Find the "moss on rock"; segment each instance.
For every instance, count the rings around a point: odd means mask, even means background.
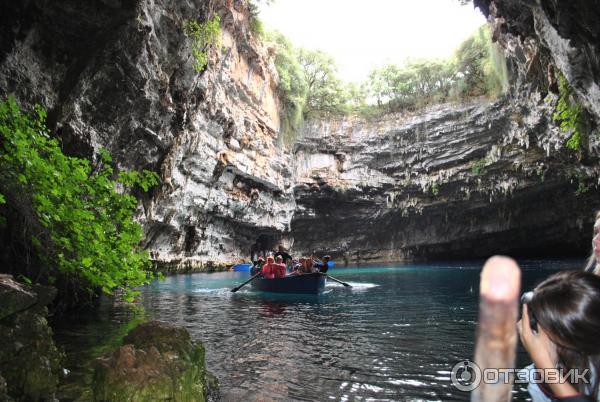
[[[124,345],[114,352],[107,354],[96,360],[93,383],[94,399],[98,401],[106,400],[117,401],[147,401],[152,400],[205,401],[209,390],[209,385],[214,389],[214,377],[207,374],[204,361],[204,349],[202,344],[193,342],[187,330],[153,321],[140,325],[131,331],[124,340]]]

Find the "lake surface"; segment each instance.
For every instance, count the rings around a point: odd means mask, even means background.
[[[469,400],[469,395],[451,386],[450,373],[455,364],[472,357],[478,309],[479,274],[483,262],[468,262],[331,269],[329,274],[353,285],[350,289],[329,280],[325,294],[318,296],[269,295],[253,292],[249,286],[234,294],[230,289],[248,278],[249,274],[232,272],[173,276],[142,289],[143,304],[149,317],[184,326],[205,345],[207,366],[220,380],[223,399],[229,401],[303,400],[335,401],[372,400],[384,401],[425,400],[432,401]],[[528,289],[556,270],[581,268],[583,261],[522,261],[523,287]],[[523,400],[528,396],[524,390],[516,390],[515,400]],[[527,364],[527,356],[520,349],[519,365]]]
[[[249,278],[248,274],[232,272],[170,276],[142,289],[143,314],[124,306],[105,302],[99,310],[61,318],[53,323],[56,343],[67,352],[66,365],[69,374],[62,379],[58,395],[60,400],[91,401],[91,360],[118,347],[126,333],[142,321],[155,319],[186,327],[194,338],[205,343],[207,368],[219,378],[223,401],[469,401],[469,395],[454,388],[450,380],[450,373],[454,365],[473,356],[478,305],[479,276],[483,261],[472,262],[338,268],[330,270],[331,275],[351,284],[351,289],[329,281],[325,293],[319,296],[270,295],[253,292],[249,285],[235,294],[229,290]],[[559,270],[581,268],[582,260],[520,261],[523,274],[523,289],[529,289],[549,275]],[[519,348],[517,367],[528,365],[527,355]],[[527,394],[524,389],[516,389],[514,401],[527,400]]]

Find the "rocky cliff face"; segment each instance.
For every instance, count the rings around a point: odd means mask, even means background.
[[[248,28],[248,14],[244,1],[99,1],[95,2],[30,0],[23,2],[4,2],[0,7],[3,22],[0,34],[0,95],[13,93],[23,105],[39,103],[49,109],[50,123],[67,151],[93,157],[100,148],[107,148],[121,168],[148,168],[160,173],[163,185],[143,200],[140,216],[145,228],[148,247],[157,261],[172,267],[201,266],[208,262],[215,263],[229,262],[246,255],[259,234],[272,241],[271,235],[287,231],[294,208],[289,154],[277,147],[276,138],[279,125],[279,111],[276,93],[277,77],[266,49],[256,42]],[[210,48],[208,69],[199,75],[193,68],[190,40],[183,33],[186,20],[204,20],[215,14],[221,15],[222,39],[220,46]]]
[[[139,216],[146,232],[146,244],[154,259],[168,268],[204,267],[247,258],[250,246],[259,238],[268,249],[284,238],[294,242],[294,252],[327,251],[353,262],[432,258],[469,258],[501,252],[525,255],[583,252],[588,248],[592,212],[598,205],[595,159],[598,143],[592,138],[588,151],[593,156],[582,165],[562,144],[568,135],[557,130],[550,118],[555,97],[546,78],[548,66],[561,68],[595,117],[599,115],[597,97],[597,26],[592,12],[578,19],[571,6],[523,5],[507,0],[477,1],[496,28],[496,36],[513,56],[512,71],[516,78],[511,97],[493,103],[483,102],[466,105],[444,105],[413,116],[390,115],[373,122],[352,118],[311,123],[292,153],[277,145],[280,109],[272,54],[250,34],[246,2],[224,0],[172,2],[161,0],[99,0],[94,2],[29,0],[0,4],[0,96],[13,93],[24,107],[38,102],[49,110],[49,123],[67,152],[93,157],[100,148],[108,148],[120,168],[147,168],[160,173],[163,185],[142,199]],[[184,23],[190,19],[203,21],[216,14],[222,18],[222,43],[209,49],[209,65],[202,74],[194,71],[190,39],[184,35]]]
[[[389,115],[377,121],[347,119],[318,122],[307,128],[306,135],[295,148],[297,180],[295,191],[298,208],[292,224],[295,251],[305,253],[314,250],[331,253],[353,263],[383,261],[485,257],[496,252],[519,256],[583,254],[589,247],[592,213],[600,204],[596,187],[597,167],[579,165],[573,152],[563,148],[567,134],[558,130],[550,119],[552,106],[540,100],[538,93],[527,99],[503,99],[494,103],[480,102],[460,106],[442,105],[416,115]]]
[[[46,307],[56,296],[56,288],[38,285],[29,286],[16,281],[9,275],[0,275],[0,333],[2,333],[2,343],[0,343],[0,400],[4,401],[39,400],[55,400],[55,395],[59,378],[59,373],[64,355],[57,348],[53,340],[53,332],[47,321],[48,311]]]
[[[479,8],[495,27],[495,37],[504,43],[518,41],[526,43],[531,51],[529,60],[525,60],[528,52],[521,52],[520,57],[530,67],[546,54],[550,57],[552,63],[562,72],[578,94],[582,102],[598,122],[600,117],[600,27],[597,22],[600,17],[600,9],[596,1],[590,0],[559,1],[537,0],[525,1],[511,0],[474,0],[474,5]]]
[[[306,129],[306,136],[296,147],[298,183],[295,191],[298,207],[292,225],[295,249],[302,253],[319,250],[352,262],[485,257],[495,253],[506,253],[514,256],[581,255],[588,251],[593,211],[598,208],[598,135],[591,134],[577,157],[563,146],[571,133],[561,132],[552,120],[557,100],[557,77],[562,72],[585,109],[583,130],[593,133],[600,118],[599,99],[600,69],[598,5],[591,1],[566,2],[495,0],[475,0],[474,4],[487,16],[494,31],[494,37],[506,50],[513,82],[507,98],[494,103],[439,107],[416,116],[388,116],[373,122],[351,119],[317,122]]]

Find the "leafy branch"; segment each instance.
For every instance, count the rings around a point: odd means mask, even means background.
[[[36,107],[34,116],[23,113],[12,96],[0,104],[0,170],[4,173],[0,179],[0,203],[6,203],[1,211],[6,219],[12,219],[20,222],[18,232],[27,234],[20,241],[29,244],[39,260],[45,266],[47,282],[53,283],[59,275],[63,281],[93,293],[99,288],[108,293],[119,287],[127,288],[144,284],[151,278],[150,263],[147,252],[141,249],[142,228],[134,219],[138,200],[130,194],[135,186],[145,191],[159,182],[155,172],[121,172],[115,181],[110,156],[107,151],[100,151],[100,166],[94,170],[88,160],[64,155],[57,140],[51,137],[45,125],[46,112],[40,107]]]

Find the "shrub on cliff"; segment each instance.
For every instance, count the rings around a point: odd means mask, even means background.
[[[17,266],[19,272],[36,281],[55,283],[64,295],[77,295],[81,289],[91,296],[98,288],[108,293],[119,287],[136,286],[148,281],[149,260],[146,252],[139,249],[142,232],[140,225],[133,220],[138,200],[128,193],[136,186],[146,191],[159,181],[155,172],[122,171],[115,181],[109,153],[101,152],[99,165],[94,168],[88,160],[64,155],[57,140],[51,137],[45,125],[46,113],[38,106],[32,116],[22,112],[12,97],[0,104],[0,192],[6,203],[0,207],[0,213],[4,218],[3,227],[0,231],[2,246],[0,257],[5,268]]]
[[[192,54],[194,58],[194,69],[198,72],[203,72],[208,62],[208,48],[211,46],[218,46],[221,38],[221,34],[220,17],[217,15],[203,23],[200,23],[194,20],[189,20],[185,22],[184,29],[185,35],[192,39]]]
[[[280,97],[285,111],[281,117],[282,118],[281,131],[285,141],[293,140],[296,132],[298,131],[302,122],[308,87],[302,68],[297,56],[297,51],[287,39],[281,34],[277,32],[270,32],[267,36],[267,41],[273,43],[276,47],[275,64],[279,78],[279,85]]]

